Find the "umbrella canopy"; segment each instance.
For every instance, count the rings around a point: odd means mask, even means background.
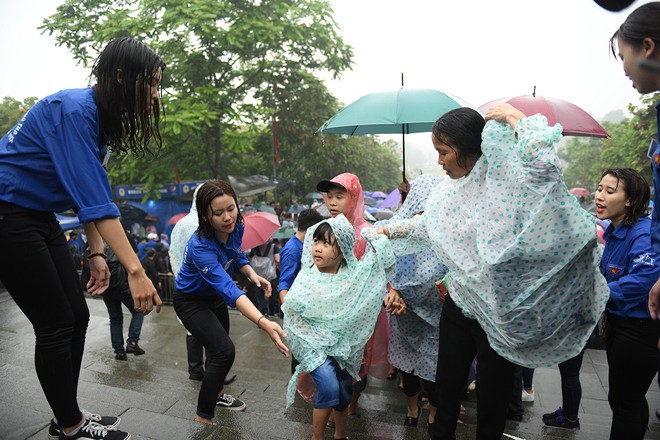
[[[121,203],[117,205],[119,209],[121,218],[123,221],[130,222],[140,222],[144,221],[148,214],[147,212],[140,208],[135,206],[128,203]]]
[[[388,194],[385,193],[380,191],[376,191],[370,194],[371,197],[376,198],[383,199],[387,198]]]
[[[243,215],[244,223],[244,231],[242,243],[242,250],[245,251],[261,245],[267,242],[280,227],[280,224],[277,215],[259,211],[261,212],[248,213]]]
[[[265,212],[269,213],[276,214],[276,213],[275,209],[271,206],[267,204],[263,203],[257,203],[253,205],[256,210],[260,212]]]
[[[170,218],[167,223],[167,225],[174,225],[183,218],[190,213],[188,212],[183,212],[170,217]]]
[[[472,106],[459,98],[444,93],[434,89],[422,88],[407,88],[403,87],[395,90],[368,94],[344,108],[327,121],[318,129],[316,133],[357,135],[374,134],[387,134],[402,133],[403,137],[403,168],[405,181],[405,134],[425,132],[430,132],[433,125],[438,118],[447,112],[456,108]]]
[[[304,196],[304,198],[316,200],[319,200],[323,198],[321,194],[317,192],[310,192]]]
[[[298,214],[304,210],[309,208],[308,207],[308,206],[301,204],[291,204],[285,211],[292,214]]]
[[[401,194],[397,187],[379,204],[379,209],[384,209],[398,206],[401,200]]]
[[[525,95],[503,98],[491,101],[478,107],[484,114],[493,107],[499,104],[507,103],[520,110],[528,116],[539,113],[546,117],[550,126],[560,123],[563,128],[563,135],[568,136],[574,136],[597,137],[605,138],[609,136],[603,127],[592,117],[588,113],[572,103],[560,99],[549,97],[543,97],[536,94],[534,89],[533,95]]]
[[[577,188],[572,188],[569,190],[569,194],[570,193],[577,196],[590,196],[591,194],[592,193],[588,190],[584,188],[576,187]]]
[[[277,239],[281,240],[290,239],[292,236],[297,231],[293,228],[287,227],[284,227],[280,228],[273,234],[271,238],[273,239]]]

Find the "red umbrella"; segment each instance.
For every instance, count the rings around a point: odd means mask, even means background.
[[[168,220],[167,225],[174,225],[188,214],[188,212],[183,212],[173,216]]]
[[[244,231],[242,243],[242,250],[245,251],[261,245],[267,242],[272,236],[281,226],[277,215],[261,211],[256,212],[251,212],[243,215],[244,223]]]
[[[579,197],[580,196],[590,196],[591,194],[592,193],[588,190],[584,188],[576,187],[578,188],[571,188],[568,192]]]
[[[540,96],[535,93],[536,86],[532,95],[524,95],[513,97],[503,98],[491,101],[479,107],[479,110],[484,114],[493,107],[500,104],[507,103],[520,110],[528,116],[539,113],[546,117],[550,126],[560,123],[563,128],[563,135],[568,136],[575,136],[598,137],[605,138],[609,136],[603,127],[592,117],[586,112],[579,107],[569,102],[560,99]]]

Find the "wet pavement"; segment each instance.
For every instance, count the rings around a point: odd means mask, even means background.
[[[131,432],[133,440],[311,439],[311,406],[299,399],[290,409],[285,409],[285,390],[289,379],[290,363],[275,350],[266,335],[237,313],[232,313],[230,334],[236,346],[236,359],[233,370],[238,379],[224,390],[240,398],[248,404],[245,413],[217,409],[216,418],[222,426],[206,426],[193,422],[199,382],[188,380],[184,328],[177,322],[172,307],[166,306],[159,315],[151,314],[145,319],[140,344],[147,353],[141,356],[129,355],[128,361],[116,361],[110,344],[109,325],[105,305],[100,299],[87,298],[91,314],[78,394],[81,407],[93,412],[122,416],[121,429]],[[0,439],[47,439],[47,427],[51,414],[33,368],[34,338],[32,327],[6,292],[0,288]],[[580,412],[581,430],[575,431],[542,426],[541,414],[555,410],[562,403],[558,368],[536,369],[535,378],[536,402],[524,404],[526,411],[522,422],[508,422],[504,438],[529,440],[556,439],[594,440],[608,438],[611,415],[607,401],[607,365],[604,351],[588,350],[584,358],[581,374],[583,393]],[[426,410],[417,429],[404,427],[405,405],[402,392],[396,382],[371,379],[359,403],[359,417],[350,417],[347,427],[350,440],[402,439],[407,440],[427,439]],[[464,403],[467,413],[457,431],[457,440],[475,439],[476,405],[473,394]],[[660,407],[660,392],[655,381],[647,395],[651,414],[647,439],[660,439],[660,422],[655,415],[655,409]],[[131,316],[125,311],[125,329]],[[327,429],[326,438],[331,440],[332,432]]]

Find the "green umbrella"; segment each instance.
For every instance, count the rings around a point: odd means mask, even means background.
[[[403,137],[403,176],[405,181],[405,134],[424,132],[430,132],[435,121],[446,112],[461,107],[474,107],[459,98],[444,93],[433,89],[419,89],[402,87],[396,90],[368,94],[342,109],[319,128],[316,133],[357,135],[372,134],[388,134],[401,133]]]

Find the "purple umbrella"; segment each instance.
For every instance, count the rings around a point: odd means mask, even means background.
[[[401,199],[401,195],[397,187],[378,205],[378,209],[384,209],[392,207],[395,207],[399,205]]]

